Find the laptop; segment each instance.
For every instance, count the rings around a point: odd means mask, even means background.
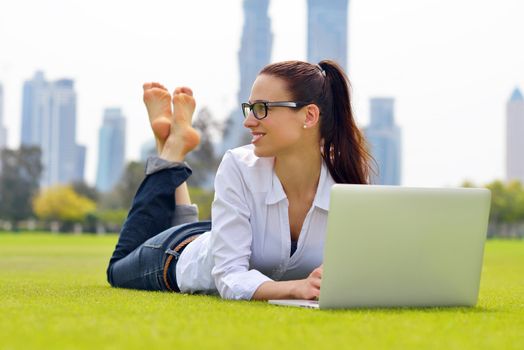
[[[395,307],[434,307],[473,306],[477,304],[484,247],[486,236],[491,197],[490,191],[486,189],[460,188],[415,188],[391,186],[337,184],[332,186],[324,252],[323,275],[319,300],[269,300],[271,304],[325,309]]]

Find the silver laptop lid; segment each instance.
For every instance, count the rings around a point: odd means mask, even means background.
[[[477,301],[484,245],[490,206],[490,192],[485,189],[433,189],[362,185],[337,185],[332,188],[324,256],[324,270],[320,298],[320,308],[423,306],[444,306],[475,305]]]

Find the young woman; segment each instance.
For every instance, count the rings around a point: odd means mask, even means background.
[[[253,84],[249,102],[243,103],[244,125],[252,134],[252,144],[227,151],[215,176],[215,198],[212,208],[212,222],[197,222],[196,208],[191,205],[185,182],[192,172],[184,162],[184,156],[199,144],[199,136],[191,126],[191,118],[196,104],[189,88],[176,88],[172,98],[161,84],[149,83],[144,85],[144,99],[157,143],[158,157],[149,158],[146,168],[146,176],[137,193],[108,267],[108,280],[112,286],[151,290],[169,290],[186,293],[218,293],[225,299],[313,299],[319,296],[322,276],[322,258],[331,185],[335,183],[367,184],[370,160],[363,137],[354,120],[350,100],[349,81],[337,63],[327,60],[315,65],[298,61],[290,61],[272,64],[264,67]]]

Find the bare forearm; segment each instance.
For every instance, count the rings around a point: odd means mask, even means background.
[[[255,300],[283,299],[293,299],[297,298],[296,292],[297,286],[298,281],[268,281],[261,284],[258,288],[253,295],[252,299]]]
[[[277,281],[270,281],[262,283],[255,292],[252,298],[254,300],[283,299],[307,299],[311,300],[319,297],[323,269],[322,265],[312,271],[311,273],[306,279],[275,282]]]

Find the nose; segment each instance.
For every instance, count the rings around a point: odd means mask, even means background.
[[[257,126],[259,124],[259,120],[255,118],[252,111],[250,111],[248,115],[245,118],[243,123],[244,127],[249,128]]]

